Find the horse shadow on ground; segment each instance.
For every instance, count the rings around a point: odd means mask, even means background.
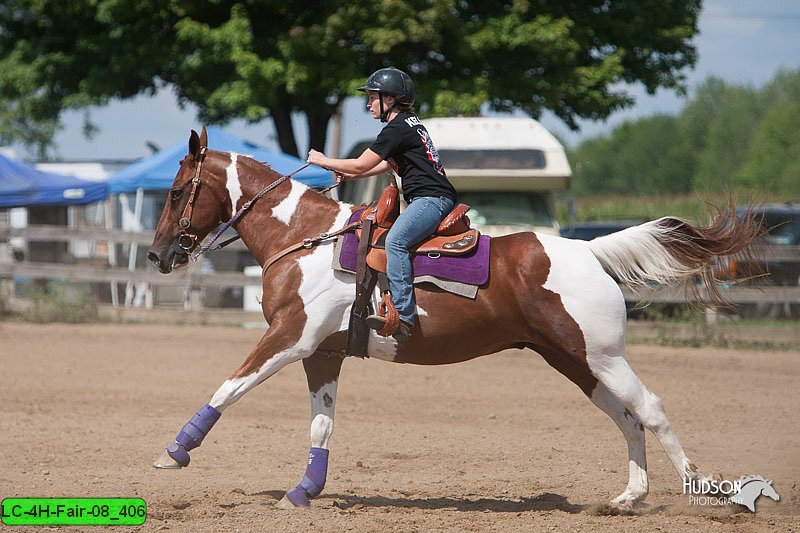
[[[432,510],[480,511],[518,513],[522,512],[559,510],[572,514],[577,514],[588,510],[593,506],[570,503],[565,496],[546,492],[533,497],[523,497],[516,499],[508,499],[500,497],[487,497],[476,499],[440,497],[430,498],[395,497],[381,496],[361,496],[350,494],[323,494],[322,499],[333,500],[332,506],[345,510],[353,508],[379,508],[390,507]],[[278,501],[283,497],[286,491],[274,490],[257,492],[254,496],[270,496]]]

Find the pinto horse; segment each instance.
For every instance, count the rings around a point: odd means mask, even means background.
[[[758,237],[757,227],[750,219],[720,214],[709,227],[695,227],[679,219],[667,217],[587,242],[524,231],[491,240],[490,276],[473,300],[421,285],[415,288],[419,318],[411,338],[400,343],[371,333],[367,356],[392,362],[431,365],[457,363],[512,348],[531,348],[571,381],[618,426],[626,440],[629,456],[629,480],[626,489],[610,503],[616,508],[630,508],[648,495],[644,427],[651,431],[660,442],[682,479],[708,479],[688,458],[668,420],[659,398],[645,387],[624,359],[626,306],[616,279],[629,283],[667,283],[713,277],[713,257],[741,252]],[[269,327],[243,363],[220,386],[208,402],[187,423],[153,466],[177,469],[189,465],[189,451],[198,446],[221,414],[243,395],[287,365],[302,359],[311,397],[311,448],[304,478],[279,501],[280,508],[307,507],[325,486],[329,443],[334,427],[334,408],[350,310],[355,296],[355,275],[331,269],[335,239],[329,239],[282,256],[264,272],[262,310]],[[205,127],[200,135],[191,131],[188,155],[182,160],[159,221],[148,257],[163,274],[187,264],[191,253],[205,236],[258,194],[258,202],[235,222],[236,231],[261,266],[294,243],[344,227],[357,207],[334,200],[294,180],[285,179],[267,166],[243,155],[210,150]]]

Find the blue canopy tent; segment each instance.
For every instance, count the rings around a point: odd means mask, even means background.
[[[0,155],[0,208],[39,206],[51,205],[56,206],[81,205],[101,201],[108,197],[108,185],[104,182],[96,182],[84,180],[70,176],[43,172],[21,162]]]
[[[111,193],[131,193],[139,189],[150,190],[165,190],[170,188],[179,168],[178,162],[188,153],[188,142],[184,141],[164,149],[125,168],[109,177],[109,189]],[[207,129],[210,149],[229,152],[234,152],[250,156],[256,160],[268,163],[272,169],[283,174],[291,172],[302,166],[305,162],[295,157],[259,146],[229,133],[219,127],[211,127]],[[332,173],[321,168],[310,166],[297,174],[292,178],[312,187],[323,188],[333,183]]]

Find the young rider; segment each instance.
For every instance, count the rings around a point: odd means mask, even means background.
[[[403,196],[408,205],[389,230],[386,240],[387,274],[392,300],[401,319],[395,338],[408,338],[415,324],[416,310],[413,291],[413,275],[409,248],[432,234],[446,215],[453,209],[457,199],[456,191],[448,179],[429,134],[414,112],[415,90],[411,79],[404,71],[391,67],[375,71],[359,90],[368,93],[367,107],[373,117],[387,123],[371,146],[356,159],[338,159],[330,158],[315,150],[310,150],[307,161],[336,171],[338,179],[351,180],[378,174],[391,169],[401,177]],[[373,315],[366,320],[373,329],[382,329],[386,321],[384,317]]]

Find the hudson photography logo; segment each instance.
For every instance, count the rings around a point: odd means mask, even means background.
[[[689,496],[689,505],[714,506],[724,506],[738,504],[746,507],[752,512],[756,512],[756,500],[763,495],[777,501],[781,498],[772,486],[772,482],[759,475],[746,476],[734,481],[710,479],[685,479],[683,485],[683,493]]]

